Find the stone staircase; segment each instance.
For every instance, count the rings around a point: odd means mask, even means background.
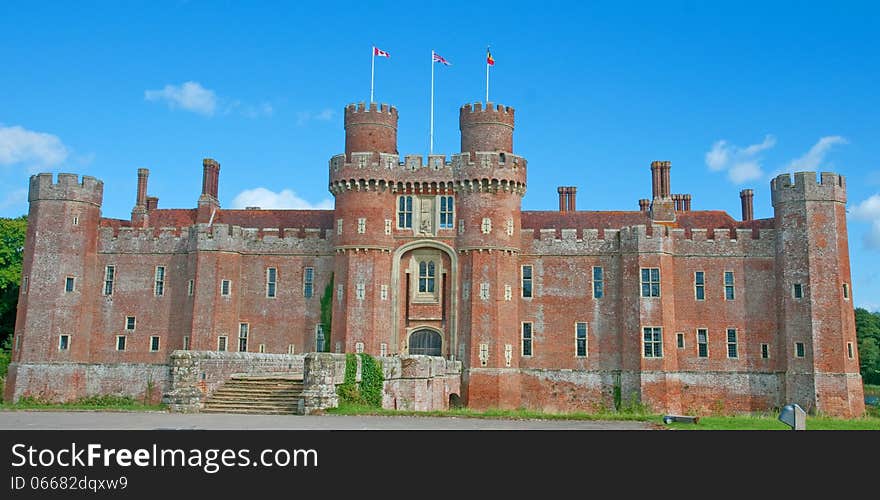
[[[267,414],[302,414],[302,401],[303,381],[301,375],[295,376],[287,374],[268,374],[266,375],[234,375],[210,396],[205,402],[201,412],[206,413]]]

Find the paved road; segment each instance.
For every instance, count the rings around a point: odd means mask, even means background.
[[[654,424],[645,422],[613,421],[508,420],[443,417],[341,416],[332,415],[318,416],[203,414],[174,414],[162,412],[17,411],[0,411],[0,430],[52,429],[59,430],[81,429],[122,430],[183,429],[245,430],[270,429],[363,430],[607,430],[647,430],[655,428]]]

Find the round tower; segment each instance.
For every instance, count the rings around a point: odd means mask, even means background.
[[[487,103],[485,109],[480,102],[473,104],[468,104],[461,107],[460,113],[461,151],[471,153],[472,158],[477,151],[513,153],[514,108],[501,105],[496,106],[492,103]]]
[[[350,161],[352,152],[367,152],[397,154],[397,137],[398,113],[395,107],[383,104],[370,103],[369,108],[363,102],[358,104],[349,104],[344,110],[345,144],[345,157]]]
[[[520,299],[520,259],[521,200],[526,188],[526,161],[512,153],[514,118],[514,108],[489,104],[485,109],[478,103],[464,106],[460,109],[461,154],[453,159],[454,175],[458,205],[456,216],[458,222],[456,244],[460,253],[462,310],[459,346],[457,350],[467,370],[465,396],[470,407],[479,408],[496,407],[515,408],[520,405],[518,368],[521,356],[519,307]]]

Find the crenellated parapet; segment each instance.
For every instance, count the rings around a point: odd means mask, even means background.
[[[844,176],[830,172],[821,172],[817,178],[816,172],[795,172],[793,181],[790,173],[782,174],[771,180],[771,193],[773,206],[795,201],[801,202],[806,201],[831,201],[846,203],[846,182]]]
[[[30,177],[28,200],[30,202],[45,200],[72,201],[87,203],[99,207],[101,206],[103,193],[103,182],[91,176],[82,176],[81,182],[77,174],[59,173],[57,177],[57,183],[53,178],[53,173],[40,173]]]

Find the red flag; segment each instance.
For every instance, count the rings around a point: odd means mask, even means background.
[[[487,49],[487,64],[490,66],[494,66],[495,62],[495,61],[488,48]]]
[[[433,62],[439,62],[445,65],[451,65],[451,63],[449,62],[444,58],[438,54],[437,53],[433,53]]]
[[[389,53],[378,48],[374,46],[373,48],[374,50],[374,56],[378,56],[383,57],[390,58],[390,54]]]

